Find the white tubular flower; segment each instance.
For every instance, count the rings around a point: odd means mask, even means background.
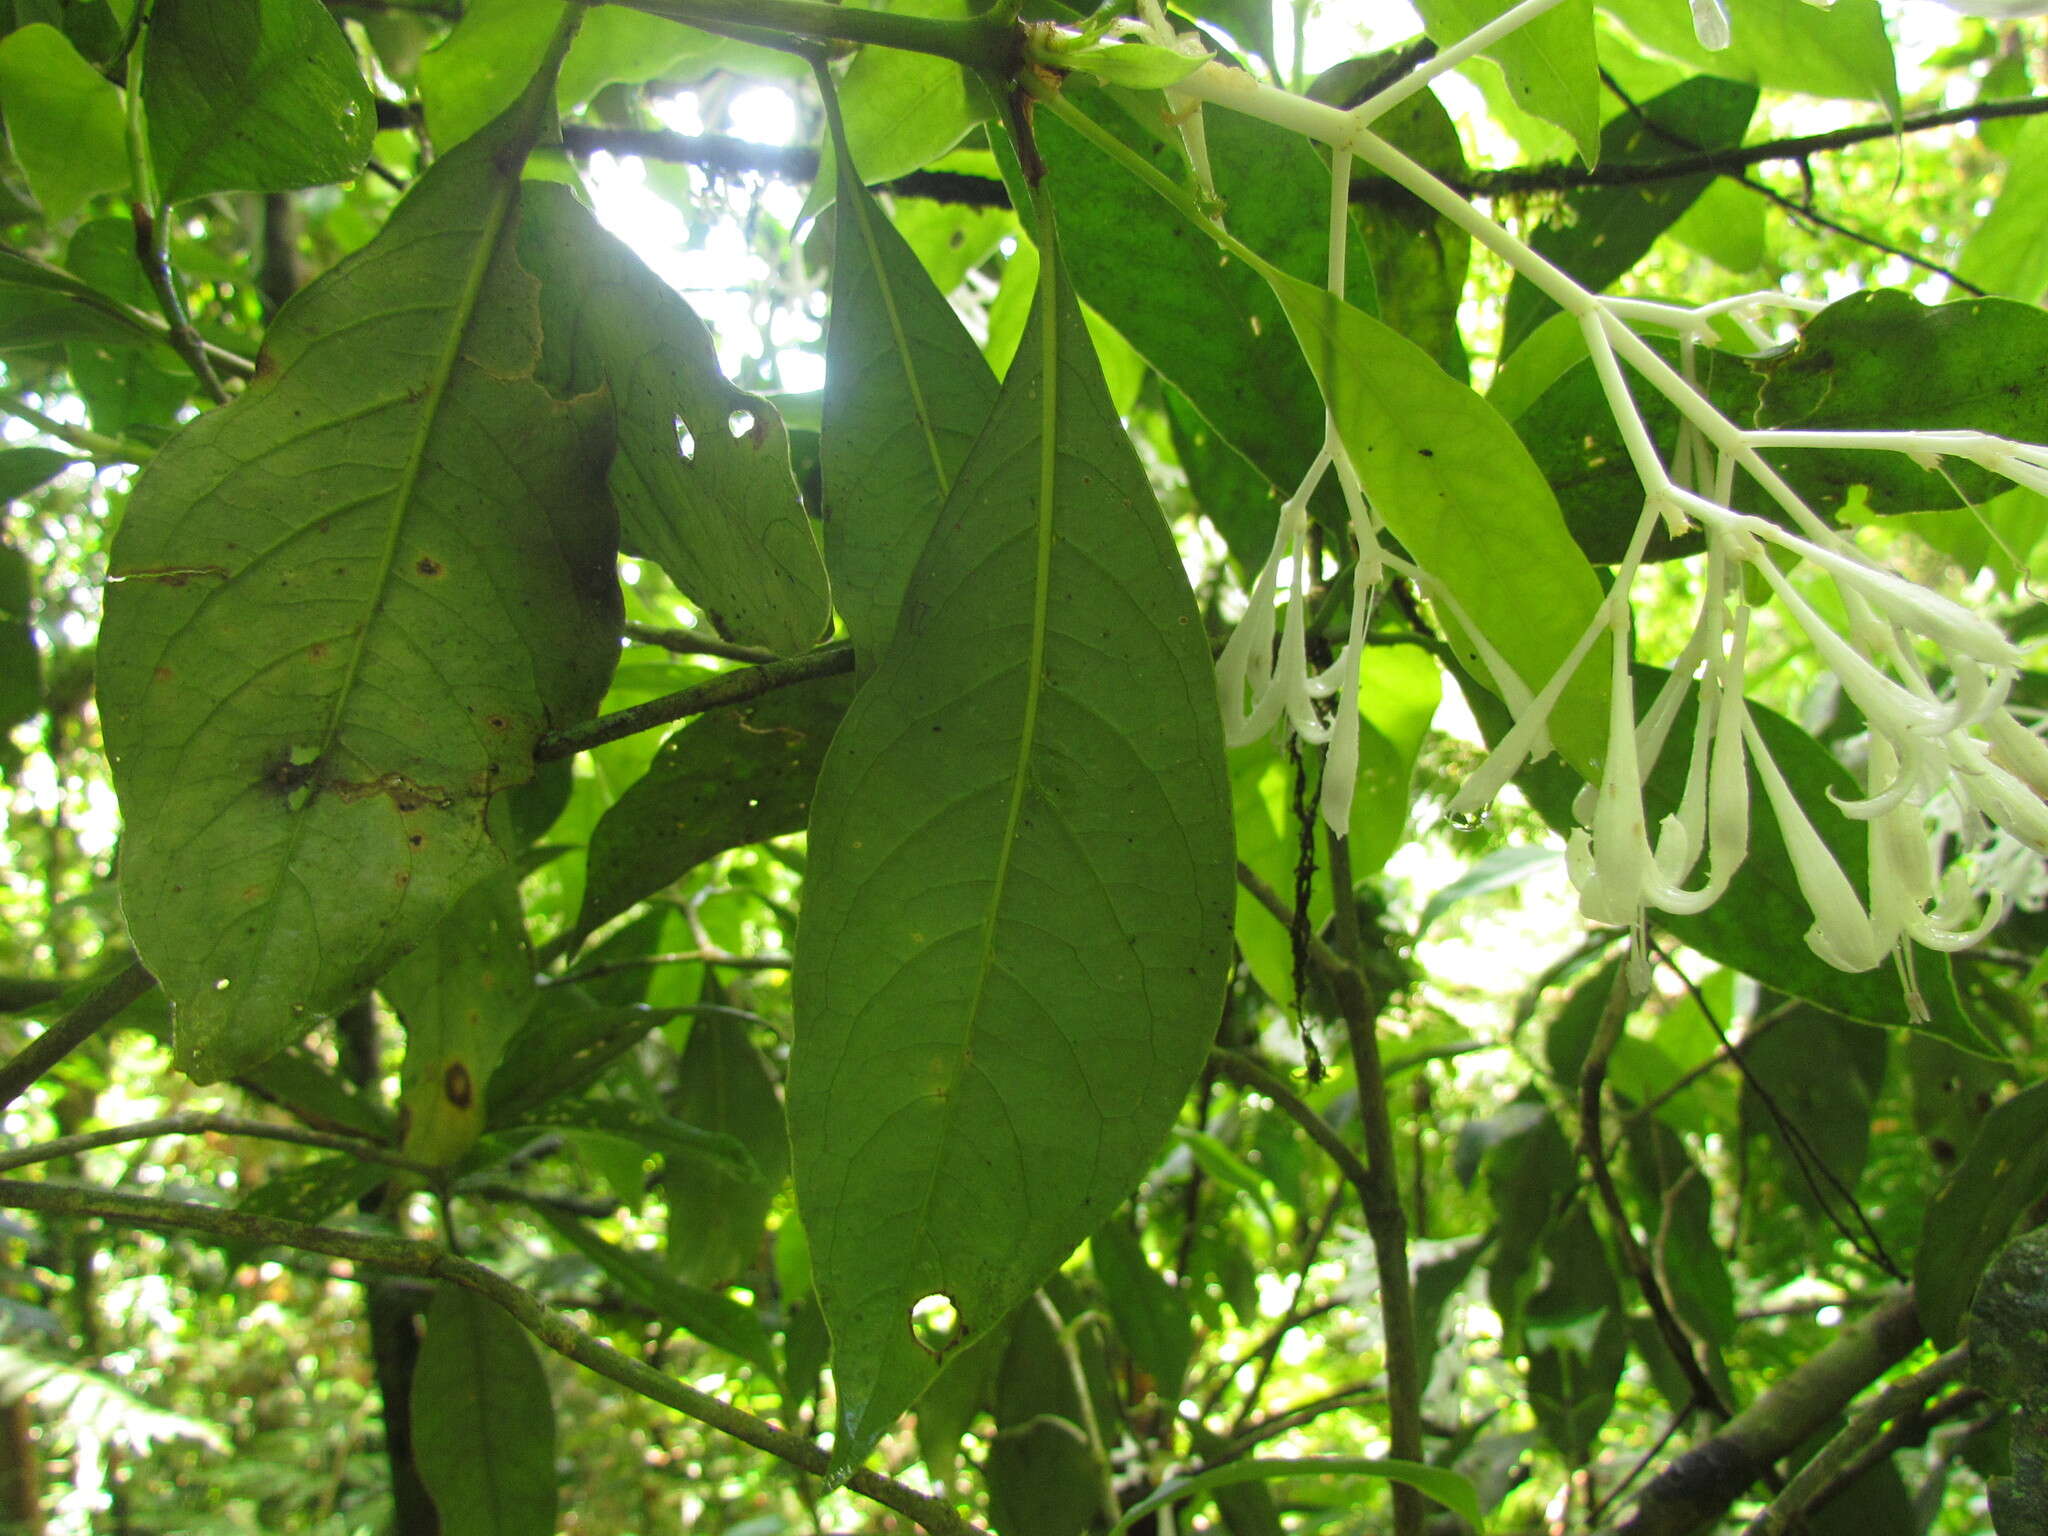
[[[1793,865],[1795,877],[1814,920],[1805,937],[1811,949],[1828,964],[1842,971],[1859,972],[1877,967],[1891,946],[1880,941],[1876,927],[1831,851],[1818,834],[1769,753],[1753,723],[1744,718],[1743,730]]]

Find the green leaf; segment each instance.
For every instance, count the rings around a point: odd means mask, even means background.
[[[553,1536],[557,1506],[554,1410],[542,1367],[524,1330],[496,1305],[465,1289],[444,1282],[426,1312],[426,1338],[418,1356],[410,1405],[415,1464],[439,1514],[442,1536]]]
[[[1767,263],[1766,224],[1767,202],[1761,195],[1724,176],[1714,179],[1667,231],[1670,237],[1715,262],[1731,274],[1743,275],[1759,271]]]
[[[508,1044],[525,1024],[535,1005],[534,968],[514,873],[508,870],[486,877],[456,902],[420,947],[397,964],[378,985],[406,1030],[407,1046],[400,1077],[400,1101],[406,1126],[402,1149],[409,1158],[446,1166],[459,1160],[482,1134],[488,1119],[487,1087]]]
[[[1767,89],[1825,97],[1878,101],[1896,120],[1900,109],[1893,52],[1878,0],[1840,0],[1828,8],[1770,0],[1726,0],[1732,24],[1731,46],[1714,52],[1699,45],[1688,8],[1661,0],[1601,0],[1602,8],[1645,45],[1708,75],[1755,84]]]
[[[1048,111],[1035,117],[1035,134],[1060,200],[1064,248],[1077,292],[1193,404],[1198,414],[1284,494],[1293,492],[1323,431],[1324,406],[1313,375],[1296,349],[1281,343],[1286,314],[1261,275],[1218,251],[1212,237]],[[1205,112],[1205,132],[1218,193],[1227,202],[1231,231],[1285,272],[1319,282],[1326,271],[1329,168],[1297,135],[1236,112]],[[1186,181],[1179,141],[1163,124],[1149,129],[1106,102],[1102,93],[1081,93],[1074,103],[1173,179]],[[1372,273],[1366,262],[1351,262],[1346,289],[1355,304],[1373,306]],[[1262,562],[1272,528],[1268,523],[1255,558]]]
[[[2048,119],[2032,119],[2008,153],[2006,172],[1998,198],[1985,220],[1969,238],[1956,265],[1960,275],[1981,287],[2031,304],[2040,300],[2048,289]]]
[[[680,1119],[712,1133],[728,1136],[745,1148],[759,1174],[745,1179],[704,1166],[672,1168],[664,1182],[669,1211],[668,1236],[670,1257],[680,1278],[699,1285],[725,1284],[747,1269],[760,1248],[768,1211],[788,1171],[788,1137],[773,1075],[742,1020],[714,1015],[696,1019],[680,1064],[673,1108]]]
[[[615,83],[642,84],[651,80],[674,80],[691,64],[727,44],[711,34],[664,18],[615,6],[594,7],[583,22],[563,64],[556,97],[565,111],[583,107],[607,85]]]
[[[543,81],[519,111],[432,167],[375,240],[294,299],[272,327],[255,381],[239,399],[190,423],[145,469],[114,542],[99,667],[105,731],[124,814],[123,898],[136,947],[175,1003],[178,1064],[201,1081],[250,1068],[353,997],[424,936],[458,896],[505,861],[484,824],[489,800],[532,777],[532,746],[547,729],[588,714],[614,664],[619,616],[610,515],[602,484],[606,435],[602,400],[559,401],[539,385],[536,286],[511,255],[520,159],[542,104]]]
[[[1920,1316],[1936,1345],[1947,1348],[1959,1338],[1963,1316],[1987,1264],[2004,1243],[2015,1221],[2048,1190],[2048,1082],[2037,1082],[1992,1109],[1965,1154],[1925,1211],[1915,1260],[1914,1283]]]
[[[1108,1536],[1120,1536],[1156,1510],[1193,1496],[1237,1483],[1304,1477],[1362,1476],[1383,1478],[1413,1487],[1478,1528],[1483,1519],[1471,1481],[1448,1469],[1386,1458],[1311,1456],[1285,1459],[1246,1459],[1185,1478],[1178,1478],[1126,1510]]]
[[[1572,138],[1587,166],[1598,164],[1603,148],[1600,126],[1600,87],[1596,49],[1593,0],[1564,0],[1557,7],[1529,21],[1483,51],[1500,67],[1517,106],[1564,129]],[[1430,38],[1444,47],[1454,44],[1507,12],[1514,0],[1420,0],[1418,6]]]
[[[146,31],[142,85],[150,154],[162,203],[169,205],[212,193],[280,191],[352,179],[365,165],[376,129],[374,102],[340,26],[320,0],[155,0]]]
[[[590,214],[565,186],[530,186],[522,215],[520,256],[540,277],[547,348],[541,376],[571,394],[608,387],[617,413],[618,450],[609,477],[626,547],[653,558],[724,636],[786,654],[805,649],[821,637],[831,620],[825,569],[793,477],[784,427],[771,404],[730,384],[720,372],[711,333],[685,302]]]
[[[565,10],[564,0],[469,0],[456,27],[418,62],[418,85],[428,133],[436,149],[443,154],[484,127],[523,95],[541,64]]]
[[[125,115],[122,93],[81,57],[68,38],[54,27],[37,21],[0,38],[0,94],[13,153],[46,217],[53,222],[71,217],[93,195],[127,188],[131,180],[125,144]]]
[[[946,58],[879,46],[862,47],[837,85],[850,157],[865,185],[877,185],[929,165],[952,149],[984,114],[985,94],[974,89],[963,67]],[[836,138],[824,144],[819,173],[803,209],[803,216],[814,214],[845,193]],[[901,0],[887,8],[898,13],[953,21],[973,14],[964,0]]]
[[[996,379],[961,322],[851,168],[843,164],[839,176],[832,306],[820,451],[825,501],[825,545],[835,598],[865,675],[885,656],[897,627],[913,570],[932,535],[941,507],[996,399]]]
[[[12,503],[39,489],[79,459],[74,454],[37,446],[0,449],[0,504]],[[10,611],[25,614],[25,606]]]
[[[853,694],[850,679],[833,676],[778,690],[749,703],[712,711],[689,722],[665,741],[647,770],[600,818],[590,839],[587,878],[575,933],[579,940],[636,902],[661,890],[716,853],[802,830],[808,816],[813,788],[828,746]]]
[[[833,1332],[843,1416],[835,1467],[856,1466],[937,1370],[906,1324],[916,1302],[948,1296],[968,1337],[994,1325],[1119,1203],[1165,1133],[1212,1037],[1232,906],[1229,811],[1208,649],[1174,546],[1097,371],[1057,250],[1044,262],[1039,308],[985,431],[956,478],[939,531],[914,577],[911,616],[837,734],[814,798],[805,919],[799,930],[789,1110],[798,1195],[810,1236],[820,1299]]]
[[[1060,52],[1059,67],[1093,76],[1109,85],[1138,90],[1154,90],[1172,86],[1209,62],[1207,56],[1191,56],[1161,45],[1123,40]]]
[[[43,708],[42,658],[34,639],[29,616],[33,589],[31,569],[25,557],[9,544],[0,541],[0,751],[6,750],[5,735],[13,726],[36,715]],[[40,452],[33,449],[20,449],[13,452]]]
[[[655,1257],[608,1243],[581,1222],[544,1206],[535,1206],[535,1213],[608,1276],[628,1298],[650,1308],[664,1321],[777,1377],[777,1362],[767,1334],[754,1310],[729,1296],[676,1279]]]
[[[0,352],[78,341],[123,348],[152,347],[163,344],[163,336],[117,299],[70,274],[12,252],[0,251]]]
[[[1481,396],[1448,375],[1415,344],[1325,291],[1278,273],[1272,277],[1297,337],[1328,397],[1330,411],[1374,508],[1390,532],[1455,602],[1463,616],[1445,615],[1454,646],[1470,671],[1478,657],[1465,626],[1476,626],[1531,694],[1543,688],[1584,633],[1603,599],[1600,583],[1568,532],[1556,498],[1512,428]],[[1550,732],[1559,752],[1589,779],[1596,778],[1606,734],[1606,639],[1596,641],[1551,715]]]
[[[299,1168],[269,1176],[238,1201],[235,1208],[242,1213],[314,1224],[321,1223],[390,1179],[395,1171],[391,1167],[342,1153],[320,1158]]]
[[[527,1025],[508,1046],[489,1086],[489,1116],[493,1129],[515,1123],[555,1098],[575,1092],[595,1081],[611,1064],[657,1026],[690,1010],[629,1005],[597,1007],[574,986],[557,985],[546,990]]]
[[[1630,270],[1715,178],[1705,174],[1656,180],[1632,186],[1582,188],[1566,194],[1558,208],[1527,235],[1529,246],[1595,292],[1603,290]],[[1600,161],[1607,166],[1669,159],[1677,142],[1709,150],[1740,144],[1757,101],[1756,88],[1709,76],[1691,78],[1614,117],[1601,132]],[[1557,308],[1527,277],[1516,275],[1506,300],[1501,353],[1512,353],[1540,321]]]
[[[1794,345],[1751,364],[1762,382],[1753,417],[1757,426],[1806,430],[1876,429],[1909,423],[1914,430],[1972,429],[2029,442],[2048,441],[2048,311],[2004,298],[1971,299],[1930,306],[1899,290],[1876,290],[1846,296],[1805,322]],[[1770,455],[1800,492],[1822,506],[1840,506],[1853,486],[1865,486],[1870,510],[1889,513],[1974,506],[2006,489],[2011,482],[1971,463],[1949,460],[1930,470],[1899,453],[1789,450]]]
[[[1139,1367],[1150,1377],[1161,1402],[1178,1403],[1193,1347],[1192,1328],[1185,1299],[1151,1265],[1139,1235],[1125,1218],[1117,1215],[1100,1227],[1089,1241],[1094,1270],[1119,1335]]]
[[[570,1129],[597,1131],[635,1144],[643,1151],[690,1167],[692,1178],[703,1172],[751,1185],[761,1183],[763,1176],[748,1147],[731,1134],[688,1124],[672,1116],[618,1099],[616,1098],[555,1099],[543,1107],[504,1123],[515,1130]]]

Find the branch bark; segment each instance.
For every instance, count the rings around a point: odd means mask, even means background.
[[[1839,1335],[1821,1351],[1775,1383],[1712,1436],[1671,1462],[1641,1491],[1625,1521],[1610,1530],[1609,1536],[1697,1536],[1714,1524],[1746,1489],[1833,1421],[1855,1397],[1913,1351],[1925,1336],[1910,1287],[1894,1291],[1871,1315]]]
[[[0,1070],[0,1108],[8,1107],[29,1087],[128,1006],[156,986],[155,978],[138,962],[131,962],[91,995],[31,1042]]]
[[[745,701],[804,681],[853,671],[855,654],[849,645],[828,647],[800,656],[719,674],[697,685],[588,722],[542,736],[533,753],[537,763],[570,756],[622,738],[716,708]]]

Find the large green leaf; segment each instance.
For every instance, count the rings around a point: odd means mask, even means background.
[[[125,146],[125,118],[122,93],[81,57],[65,34],[44,22],[19,27],[0,39],[0,95],[12,149],[44,214],[53,222],[72,216],[91,195],[127,187],[131,179]]]
[[[1419,566],[1441,584],[1463,612],[1463,621],[1448,626],[1469,670],[1476,656],[1463,626],[1474,625],[1532,694],[1544,687],[1586,630],[1603,598],[1598,578],[1568,533],[1557,499],[1509,424],[1480,396],[1448,374],[1415,344],[1326,291],[1277,273],[1271,277],[1296,334],[1328,397],[1330,411],[1375,510]],[[1551,717],[1550,732],[1559,751],[1584,775],[1595,777],[1605,744],[1607,678],[1602,639],[1566,686]]]
[[[1186,1298],[1152,1266],[1139,1235],[1126,1218],[1119,1216],[1107,1221],[1089,1240],[1094,1269],[1120,1338],[1163,1402],[1178,1402],[1193,1346],[1192,1326]]]
[[[555,1420],[548,1387],[533,1346],[522,1329],[501,1308],[468,1290],[446,1283],[438,1289],[426,1315],[426,1339],[418,1357],[410,1405],[415,1463],[439,1516],[442,1536],[552,1536],[556,1528]]]
[[[462,892],[505,861],[485,825],[490,799],[531,777],[534,742],[594,707],[615,659],[619,608],[604,468],[607,439],[602,399],[561,401],[540,386],[537,287],[512,254],[521,161],[544,99],[544,83],[492,130],[435,163],[375,240],[296,298],[278,318],[249,391],[188,425],[145,469],[114,543],[100,658],[100,706],[124,815],[123,899],[136,948],[175,1002],[177,1062],[202,1081],[252,1067],[356,994],[423,936]]]
[[[695,312],[586,210],[565,186],[530,187],[522,215],[520,255],[542,279],[547,356],[542,375],[574,394],[608,385],[617,416],[618,449],[609,478],[626,547],[652,557],[727,637],[789,654],[819,640],[831,620],[825,570],[792,474],[786,433],[773,405],[730,384],[719,370],[713,338]]]
[[[1957,269],[1963,277],[1988,290],[2030,303],[2038,302],[2048,288],[2048,121],[2029,121],[2008,153],[2006,173],[1997,202],[1964,247]]]
[[[1958,1338],[1964,1313],[1988,1262],[2004,1243],[2015,1221],[2048,1191],[2048,1082],[2037,1082],[1991,1110],[1964,1156],[1926,1209],[1915,1260],[1915,1290],[1921,1317],[1936,1344],[1946,1348]]]
[[[938,1368],[908,1327],[913,1305],[934,1294],[951,1298],[963,1340],[992,1327],[1116,1206],[1158,1145],[1212,1038],[1231,909],[1229,806],[1207,646],[1172,540],[1108,398],[1057,250],[1045,262],[1037,311],[987,427],[957,477],[936,537],[915,575],[905,626],[840,727],[814,799],[806,912],[797,937],[796,1026],[789,1085],[793,1156],[821,1302],[833,1333],[842,1418],[836,1465],[857,1465]]]
[[[926,166],[952,149],[986,111],[987,94],[974,88],[963,66],[942,57],[871,45],[860,50],[838,84],[845,136],[862,181],[874,186]],[[839,145],[827,139],[818,177],[803,211],[814,214],[843,193],[843,179],[838,173]],[[896,0],[884,8],[921,17],[959,20],[972,13],[967,0]]]
[[[1663,232],[1708,188],[1712,175],[1664,178],[1630,186],[1581,188],[1566,195],[1557,211],[1528,233],[1530,247],[1597,292],[1629,271]],[[1601,133],[1600,161],[1607,165],[1669,159],[1679,143],[1707,150],[1740,144],[1758,97],[1755,87],[1709,76],[1688,79],[1612,119]],[[1539,322],[1557,308],[1526,276],[1516,275],[1507,295],[1501,353],[1510,354]]]
[[[788,1172],[788,1136],[773,1074],[741,1019],[711,1014],[695,1020],[678,1071],[679,1083],[672,1107],[683,1120],[709,1131],[730,1136],[748,1150],[759,1174],[741,1178],[700,1165],[671,1169],[664,1182],[669,1212],[669,1254],[679,1277],[697,1285],[725,1284],[744,1272],[760,1249],[767,1213]]]
[[[1725,0],[1731,16],[1732,44],[1721,51],[1705,49],[1698,41],[1688,7],[1663,0],[1600,0],[1600,7],[1651,48],[1707,74],[1755,84],[1771,90],[1880,102],[1896,117],[1900,108],[1893,53],[1878,0],[1840,0],[1828,8],[1770,0]]]
[[[451,1164],[467,1152],[489,1122],[486,1089],[507,1046],[525,1024],[535,1005],[534,966],[512,869],[487,876],[457,901],[419,948],[398,963],[378,985],[406,1028],[407,1044],[400,1080],[405,1155],[428,1163]]]
[[[1844,297],[1805,322],[1793,346],[1751,364],[1760,379],[1755,425],[1800,430],[1977,430],[2029,442],[2048,442],[2048,313],[2032,304],[1991,297],[1927,306],[1901,290],[1873,290]],[[2010,482],[1974,464],[1950,459],[1931,467],[1896,452],[1788,450],[1773,456],[1796,488],[1822,506],[1839,506],[1853,486],[1865,486],[1870,510],[1887,513],[1974,506],[2007,488]]]
[[[807,818],[814,784],[828,746],[852,696],[851,680],[834,676],[778,690],[749,703],[716,710],[690,722],[665,740],[649,768],[601,816],[590,839],[587,878],[575,931],[580,938],[719,852],[802,830]]]
[[[1598,162],[1603,152],[1599,113],[1600,85],[1596,52],[1593,0],[1566,0],[1493,43],[1484,53],[1500,66],[1517,106],[1566,130],[1588,166]],[[1432,41],[1450,46],[1506,13],[1514,0],[1419,0],[1418,7]]]
[[[1323,428],[1323,404],[1312,373],[1296,349],[1282,343],[1286,316],[1261,274],[1219,252],[1212,237],[1049,112],[1035,118],[1035,134],[1061,205],[1065,247],[1077,290],[1162,376],[1172,382],[1211,426],[1271,482],[1290,494],[1309,465]],[[1212,110],[1203,115],[1211,162],[1232,231],[1285,272],[1320,282],[1326,266],[1329,171],[1317,154],[1296,135],[1239,113]],[[1164,124],[1145,129],[1097,92],[1076,94],[1075,104],[1174,180],[1185,181],[1185,163],[1177,139]],[[1374,305],[1371,268],[1362,260],[1349,264],[1347,294],[1363,308]]]
[[[277,191],[351,179],[365,165],[376,128],[374,105],[349,43],[333,15],[317,0],[156,0],[149,13],[142,79],[149,146],[160,199],[166,204],[223,191]]]
[[[162,345],[164,337],[114,296],[102,292],[72,274],[8,251],[0,251],[0,351],[82,341],[118,348],[148,348]]]
[[[899,621],[910,579],[961,465],[996,400],[996,379],[959,319],[863,184],[852,153],[840,161],[831,325],[820,454],[826,510],[825,541],[835,598],[865,674],[885,655]]]
[[[32,573],[26,558],[9,543],[0,542],[0,753],[9,750],[3,737],[14,725],[38,713],[42,706],[42,661],[30,624],[33,584]],[[33,452],[37,450],[23,449],[15,452]]]

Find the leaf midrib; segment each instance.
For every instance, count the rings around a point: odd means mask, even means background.
[[[938,1140],[941,1147],[951,1140],[959,1110],[959,1084],[980,1017],[987,983],[995,965],[996,931],[1012,862],[1035,743],[1048,624],[1053,513],[1057,479],[1058,337],[1057,293],[1060,271],[1049,211],[1039,218],[1041,255],[1039,305],[1041,385],[1034,569],[1030,642],[1027,655],[1023,717],[995,873],[981,926],[982,944],[960,1044],[953,1063]],[[917,1209],[916,1232],[920,1241],[927,1232],[942,1159],[934,1155]]]

